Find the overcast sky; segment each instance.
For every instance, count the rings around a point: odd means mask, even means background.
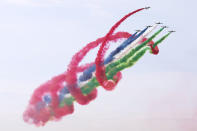
[[[107,130],[121,131],[119,130],[132,131],[197,131],[197,105],[196,101],[197,97],[197,63],[196,59],[197,55],[197,45],[195,41],[196,35],[196,25],[197,21],[196,16],[197,9],[195,0],[166,0],[164,1],[154,0],[74,0],[70,1],[64,0],[0,0],[0,81],[1,85],[0,90],[0,101],[1,105],[0,112],[0,130],[25,130],[52,131],[56,130],[61,131],[68,130],[72,131]],[[151,9],[139,13],[126,20],[118,29],[118,31],[127,31],[132,33],[137,29],[143,29],[146,25],[151,25],[159,21],[170,27],[168,30],[174,30],[178,31],[169,37],[159,46],[160,50],[160,55],[154,56],[148,53],[132,68],[123,71],[123,78],[117,87],[113,92],[108,92],[99,87],[98,98],[87,106],[75,105],[75,112],[71,115],[58,122],[50,122],[45,127],[39,128],[24,123],[22,119],[22,114],[34,89],[53,76],[64,72],[73,54],[79,50],[89,42],[105,35],[114,23],[126,14],[134,10],[147,6],[151,6]],[[88,62],[93,61],[96,55],[94,51],[86,56],[84,62]],[[165,34],[167,30],[162,33]]]

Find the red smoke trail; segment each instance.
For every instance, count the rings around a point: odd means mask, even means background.
[[[95,63],[93,61],[92,63],[86,64],[83,65],[77,68],[77,72],[82,72],[86,69],[90,67]]]
[[[90,43],[85,47],[73,56],[73,57],[68,67],[66,74],[67,75],[66,80],[67,85],[68,89],[73,97],[75,98],[78,103],[83,105],[87,104],[92,100],[96,98],[97,94],[97,90],[95,89],[89,94],[85,96],[83,94],[77,84],[77,68],[79,64],[87,53],[91,50],[98,46],[98,45],[104,41],[105,37],[98,39],[95,41]],[[114,35],[109,37],[109,41],[113,41],[114,42],[118,40],[119,39],[123,38],[127,38],[131,36],[131,35],[125,32],[119,32]]]
[[[64,89],[64,84],[66,81],[68,89],[73,97],[81,104],[86,104],[88,103],[95,98],[97,94],[97,90],[96,89],[89,94],[91,95],[84,96],[81,91],[77,86],[77,73],[82,71],[89,67],[89,66],[93,64],[93,63],[82,65],[84,66],[78,66],[78,65],[84,57],[90,50],[95,48],[96,47],[101,43],[104,41],[105,37],[102,37],[90,43],[84,47],[84,48],[74,55],[70,63],[66,72],[59,75],[55,77],[38,87],[34,92],[30,100],[29,105],[23,115],[23,117],[24,121],[33,123],[38,126],[43,125],[48,121],[51,119],[55,119],[57,120],[66,115],[70,114],[74,111],[74,107],[73,104],[62,107],[59,106],[58,91],[60,91],[63,87]],[[128,38],[132,35],[126,32],[119,32],[115,34],[110,36],[108,41],[116,42],[118,40],[124,38]],[[50,95],[52,100],[49,106],[50,107],[44,107],[46,106],[43,101],[43,97],[46,93]],[[118,78],[114,78],[116,79],[121,78],[121,74],[119,74]],[[38,105],[39,102],[42,105]]]
[[[81,50],[73,56],[71,61],[66,72],[55,77],[50,80],[36,89],[31,99],[28,107],[24,114],[23,118],[27,122],[31,119],[34,124],[40,126],[38,125],[43,125],[48,121],[51,119],[59,119],[63,116],[70,114],[74,111],[74,107],[73,104],[69,105],[66,105],[62,107],[59,106],[60,104],[58,97],[58,93],[60,89],[64,88],[64,83],[66,82],[68,90],[78,103],[83,105],[87,104],[92,100],[96,98],[97,94],[97,90],[95,89],[89,94],[85,96],[86,95],[83,95],[80,89],[77,84],[77,73],[81,72],[94,63],[83,65],[85,66],[79,66],[79,64],[87,53],[102,43],[102,44],[97,55],[97,57],[95,61],[96,65],[96,76],[100,84],[105,88],[109,90],[111,90],[115,85],[115,84],[110,81],[107,81],[105,73],[105,69],[103,65],[100,64],[103,63],[104,55],[108,47],[106,46],[108,42],[113,41],[111,42],[115,42],[118,40],[123,38],[127,38],[131,36],[129,33],[125,32],[119,32],[113,35],[112,35],[116,28],[127,18],[135,13],[140,11],[144,9],[145,8],[142,8],[130,13],[124,17],[112,27],[108,34],[104,37],[98,39],[88,44]],[[47,104],[43,102],[43,96],[48,93],[51,97],[51,101],[52,100],[49,106],[49,107],[44,104]],[[116,83],[117,84],[120,79],[121,79],[121,74],[119,71],[114,77],[114,79]]]
[[[149,45],[151,49],[151,53],[155,55],[157,55],[159,53],[159,49],[158,46],[155,46],[155,48],[153,47],[154,43],[155,42],[151,40],[148,44],[148,47]],[[143,38],[143,41],[142,39],[141,44],[147,40],[149,40],[147,38]]]
[[[109,47],[108,48],[108,43],[110,39],[109,39],[110,37],[118,26],[125,20],[130,16],[146,8],[143,8],[136,10],[130,13],[125,16],[114,25],[107,34],[104,38],[104,41],[102,43],[98,52],[97,57],[95,61],[96,67],[96,77],[100,85],[104,87],[106,90],[110,90],[114,89],[115,85],[116,87],[117,82],[117,80],[115,84],[113,81],[109,80],[108,81],[105,73],[105,68],[103,62],[104,64],[104,56],[106,52]],[[118,75],[117,73],[115,77],[119,78],[118,77]]]

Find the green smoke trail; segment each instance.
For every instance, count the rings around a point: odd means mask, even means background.
[[[151,37],[146,41],[139,45],[135,48],[130,51],[129,54],[119,60],[119,61],[123,61],[125,62],[119,65],[120,64],[118,64],[110,70],[106,70],[106,74],[108,79],[113,79],[113,77],[117,72],[121,71],[126,68],[133,66],[146,52],[148,50],[150,50],[150,47],[145,45],[149,42],[165,28],[162,28],[157,32]],[[84,95],[88,94],[95,88],[99,86],[99,84],[96,78],[97,77],[93,77],[90,81],[81,87],[81,90]],[[71,96],[69,97],[64,99],[60,104],[61,108],[62,107],[66,104],[66,105],[70,105],[76,100]],[[168,37],[171,33],[172,32],[170,32],[154,43],[155,46],[159,44]],[[108,68],[111,66],[109,65],[106,67]],[[143,44],[145,46],[140,46]],[[115,61],[114,63],[116,63]]]
[[[148,39],[141,44],[132,49],[131,50],[129,53],[119,60],[117,60],[117,61],[113,63],[108,66],[107,66],[106,71],[107,73],[110,69],[111,70],[115,67],[121,64],[123,64],[130,58],[136,54],[134,53],[136,53],[141,49],[144,47],[151,41],[160,33],[164,30],[165,27],[163,27],[160,29],[155,33]]]
[[[142,49],[136,53],[134,54],[136,55],[132,56],[132,58],[125,62],[120,65],[117,66],[111,69],[108,74],[109,78],[107,79],[112,79],[114,75],[118,72],[123,70],[124,69],[134,65],[146,52],[148,50],[150,50],[150,47],[146,46],[148,47],[146,47]]]
[[[154,48],[159,44],[165,40],[172,32],[170,32],[168,33],[159,40],[154,43],[153,48]]]
[[[144,46],[142,49],[138,50],[137,49],[135,55],[131,56],[127,61],[128,62],[120,63],[122,64],[115,66],[117,67],[111,68],[112,69],[108,72],[110,72],[110,75],[108,76],[112,76],[114,75],[118,72],[123,70],[124,69],[129,67],[133,65],[144,55],[147,50],[150,50],[150,47]],[[153,46],[155,47],[156,46],[165,40],[171,33],[170,31],[169,33],[165,35],[161,38],[155,42]],[[136,48],[140,49],[137,47],[136,47]]]
[[[109,79],[113,79],[113,76],[119,71],[123,70],[123,69],[133,65],[145,54],[146,50],[151,49],[148,47],[144,49],[143,50],[138,52],[133,58],[133,59],[124,65],[124,67],[116,68],[112,69],[114,70],[110,72],[106,72],[107,78]],[[93,77],[90,81],[81,88],[82,93],[84,94],[88,94],[95,88],[99,86],[99,84],[96,78],[97,77]],[[68,98],[65,98],[63,102],[59,105],[61,106],[64,106],[64,104],[69,105],[71,105],[75,99],[72,96]]]

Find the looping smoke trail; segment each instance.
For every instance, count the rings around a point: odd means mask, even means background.
[[[88,95],[84,96],[81,91],[77,86],[77,73],[87,68],[93,64],[89,64],[82,66],[78,66],[79,63],[88,52],[89,51],[94,48],[98,46],[104,39],[104,38],[105,37],[97,39],[97,40],[90,43],[77,53],[73,57],[68,69],[65,73],[59,75],[53,78],[44,84],[37,88],[31,98],[29,105],[23,115],[24,120],[27,122],[33,123],[39,126],[44,124],[50,119],[59,119],[63,116],[69,114],[71,114],[74,110],[72,102],[60,108],[59,105],[60,103],[58,99],[58,95],[57,92],[63,88],[64,88],[64,84],[66,81],[67,86],[66,86],[71,94],[76,100],[78,102],[81,104],[86,104],[88,103],[96,97],[97,93],[96,89],[93,91],[91,91],[90,95]],[[110,37],[110,41],[116,42],[117,40],[130,37],[132,35],[126,32],[118,32]],[[46,100],[50,103],[50,108],[42,108],[46,106],[46,103],[43,102],[43,95],[46,95],[44,94],[49,94],[51,101],[51,104],[50,100]]]
[[[166,39],[172,32],[165,35],[154,43],[153,40],[157,35],[163,31],[165,27],[161,28],[150,37],[146,38],[157,26],[157,24],[150,29],[147,27],[140,32],[137,32],[132,35],[127,32],[118,32],[113,34],[115,30],[125,19],[134,14],[146,8],[141,8],[125,16],[113,26],[107,34],[107,35],[92,42],[88,44],[73,56],[71,61],[68,66],[67,70],[63,73],[52,78],[52,79],[41,85],[35,90],[23,115],[24,122],[32,123],[38,126],[42,126],[46,124],[49,120],[59,120],[64,116],[70,114],[74,112],[74,107],[73,102],[75,101],[82,105],[86,105],[97,97],[97,87],[101,86],[108,90],[112,90],[118,83],[122,77],[121,71],[127,68],[132,66],[148,51],[155,55],[159,53],[158,45]],[[101,44],[95,62],[90,63],[82,65],[79,65],[88,52],[95,48]],[[112,51],[108,57],[104,60],[105,53],[109,47],[108,42],[116,42],[119,40],[125,40],[122,44],[113,51]],[[78,77],[78,73],[83,73]]]
[[[130,16],[146,8],[142,8],[137,10],[136,10],[130,13],[125,16],[114,25],[110,30],[105,37],[105,38],[98,52],[97,57],[95,61],[96,65],[96,77],[100,85],[104,87],[106,90],[110,90],[114,89],[114,88],[117,83],[115,83],[112,81],[108,81],[107,78],[105,74],[105,68],[103,62],[104,64],[104,56],[108,48],[108,45],[107,45],[109,38],[113,33],[118,26],[125,20]]]
[[[88,95],[84,96],[77,84],[77,67],[80,62],[81,62],[84,57],[90,50],[95,48],[96,47],[103,41],[104,41],[105,37],[103,39],[99,39],[94,42],[89,43],[89,44],[73,56],[73,57],[68,67],[68,69],[66,73],[66,79],[67,87],[72,96],[74,96],[74,97],[78,103],[83,105],[87,104],[92,100],[96,98],[97,93],[96,89]],[[122,33],[122,35],[118,34],[117,33],[114,38],[114,36],[111,36],[109,39],[109,41],[116,41],[121,38],[127,38],[131,35],[127,33],[126,32],[126,36],[125,33]]]

